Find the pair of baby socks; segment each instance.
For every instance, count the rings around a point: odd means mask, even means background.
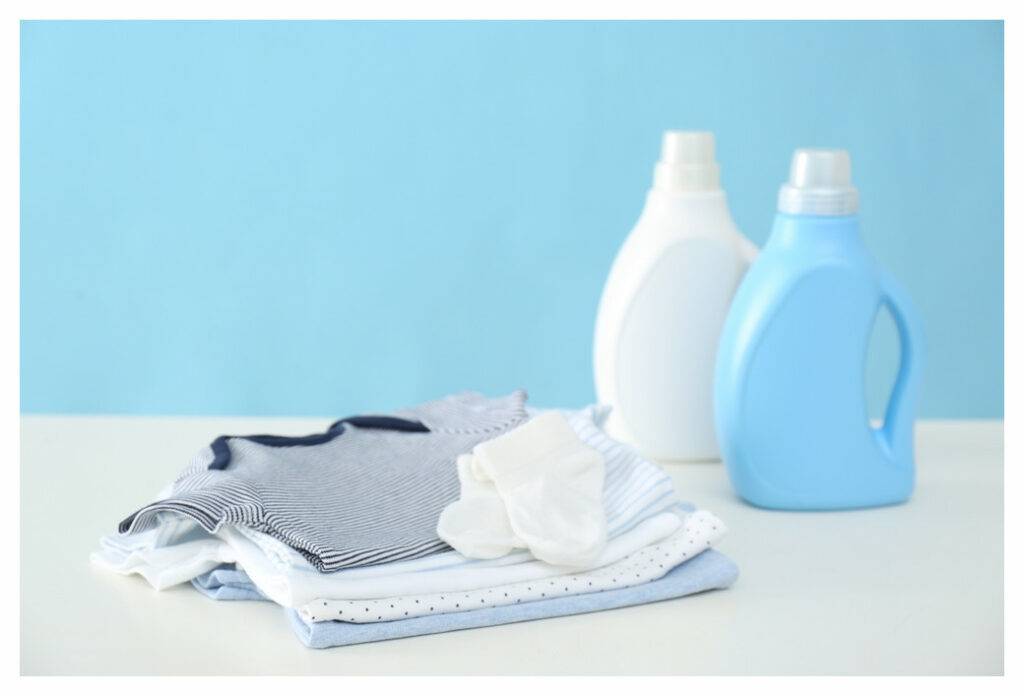
[[[600,454],[583,443],[563,416],[551,410],[537,416],[521,426],[492,440],[476,445],[471,454],[460,455],[457,462],[461,491],[459,500],[447,506],[440,516],[437,531],[443,540],[468,558],[497,559],[517,548],[527,548],[538,559],[557,565],[584,567],[595,561],[605,546],[607,533],[603,501],[604,463]]]

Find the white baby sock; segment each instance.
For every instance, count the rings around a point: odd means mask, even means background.
[[[599,453],[585,445],[560,413],[552,411],[541,414],[523,425],[493,440],[477,445],[470,456],[464,455],[458,461],[462,497],[443,511],[438,526],[438,535],[462,554],[477,558],[495,558],[517,547],[528,547],[535,557],[553,564],[581,567],[593,562],[604,548],[607,532],[603,503],[604,463]]]
[[[515,535],[511,527],[504,503],[498,494],[493,482],[476,479],[472,471],[472,455],[465,454],[458,457],[457,466],[461,489],[461,499],[450,504],[443,510],[438,523],[438,536],[460,553],[469,558],[491,559],[504,556],[514,549],[525,547],[525,543]]]

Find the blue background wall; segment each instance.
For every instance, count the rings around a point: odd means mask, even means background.
[[[878,259],[906,284],[925,316],[930,358],[921,409],[924,416],[994,417],[1003,409],[1003,32],[1001,23],[33,23],[22,24],[22,155],[21,306],[22,410],[32,412],[334,415],[391,408],[468,387],[495,394],[525,385],[538,405],[576,405],[592,400],[591,337],[599,294],[613,256],[640,211],[663,128],[715,130],[726,190],[738,225],[757,243],[765,241],[791,152],[797,146],[841,146],[852,152],[866,241]],[[881,403],[895,365],[895,338],[883,324],[868,373],[872,402]]]

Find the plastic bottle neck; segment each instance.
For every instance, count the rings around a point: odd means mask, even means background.
[[[713,217],[722,216],[731,219],[724,190],[720,189],[702,191],[668,192],[655,187],[650,189],[647,194],[643,215],[659,216],[683,214],[691,215],[697,214]]]
[[[655,165],[652,189],[670,194],[677,193],[698,193],[719,190],[719,166],[714,162],[698,164],[688,164],[660,161]]]
[[[836,216],[796,215],[780,212],[776,215],[769,244],[783,248],[799,247],[803,249],[817,250],[828,254],[858,251],[864,249],[859,228],[859,219],[857,215]]]

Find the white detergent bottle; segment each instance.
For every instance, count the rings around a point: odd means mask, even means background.
[[[737,287],[758,249],[740,233],[732,219],[719,180],[719,168],[714,156],[714,137],[710,132],[666,131],[663,137],[661,157],[654,170],[654,182],[639,220],[618,253],[604,288],[597,317],[594,346],[594,365],[597,399],[613,407],[605,427],[612,436],[630,443],[651,458],[670,460],[718,459],[713,408],[713,378],[719,335]]]

